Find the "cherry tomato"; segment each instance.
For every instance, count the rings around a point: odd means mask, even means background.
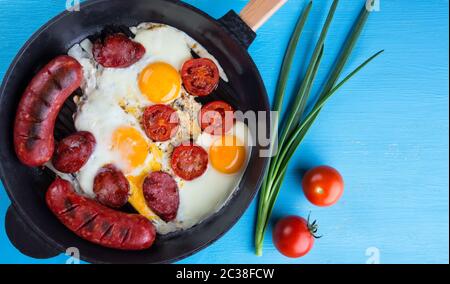
[[[319,166],[308,171],[303,178],[302,183],[303,190],[308,200],[314,205],[323,207],[330,206],[334,204],[339,200],[343,193],[344,187],[344,182],[342,177],[337,170],[331,167],[327,166]]]
[[[216,89],[219,83],[219,72],[218,68],[215,63],[211,60],[206,58],[199,58],[195,59],[191,59],[185,62],[182,67],[181,71],[181,75],[184,86],[188,92],[192,95],[197,96],[207,96]]]
[[[307,254],[313,246],[315,239],[321,237],[316,236],[317,228],[316,220],[311,225],[308,221],[301,217],[297,216],[288,216],[278,221],[273,232],[273,241],[275,246],[279,252],[288,257],[295,258],[301,257]]]
[[[214,101],[204,105],[200,112],[199,122],[202,130],[210,134],[215,135],[222,135],[229,131],[232,127],[234,123],[234,109],[227,103],[223,101]]]
[[[175,135],[179,125],[179,119],[177,114],[175,110],[169,106],[160,104],[147,107],[144,112],[142,119],[142,123],[144,127],[145,132],[151,140],[160,142],[169,140],[173,136]]]
[[[180,177],[185,180],[192,180],[201,176],[206,171],[208,163],[208,153],[201,147],[197,145],[190,143],[184,143],[174,149],[172,153],[171,162],[171,166],[176,175]]]

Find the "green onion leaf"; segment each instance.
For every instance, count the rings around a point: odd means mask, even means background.
[[[257,255],[261,255],[264,235],[268,225],[269,219],[280,191],[287,169],[290,160],[327,101],[349,80],[365,67],[369,63],[381,54],[383,50],[370,57],[349,74],[340,83],[336,84],[355,46],[370,13],[364,6],[346,40],[325,84],[320,93],[316,102],[308,114],[302,119],[324,52],[324,44],[327,33],[339,1],[335,0],[331,7],[306,71],[305,76],[292,105],[289,109],[286,122],[278,142],[278,154],[272,157],[262,186],[259,200],[258,213],[255,235],[255,246]],[[273,111],[281,110],[289,73],[299,38],[312,6],[310,2],[298,21],[294,33],[288,46],[281,70],[276,92]],[[275,134],[272,138],[272,146],[274,141]]]
[[[312,1],[310,1],[306,8],[302,13],[297,23],[292,36],[289,42],[285,56],[283,61],[279,78],[279,81],[277,85],[276,93],[273,110],[276,111],[281,111],[282,103],[284,96],[288,79],[288,75],[291,69],[295,53],[299,40],[312,7]]]
[[[313,123],[317,117],[322,108],[325,104],[331,97],[334,94],[349,80],[365,67],[369,63],[384,52],[384,50],[381,50],[369,58],[360,65],[348,75],[340,82],[328,93],[325,96],[318,100],[314,107],[302,123],[300,127],[295,131],[292,137],[284,149],[281,155],[283,155],[282,162],[278,169],[277,175],[277,179],[279,179],[279,172],[282,172],[286,170],[288,162],[293,155],[295,151],[305,136],[310,127]],[[273,198],[272,196],[269,198]]]
[[[320,55],[325,40],[327,35],[338,4],[340,0],[334,0],[329,12],[327,18],[323,27],[314,51],[303,82],[300,87],[300,89],[293,104],[293,109],[289,113],[285,128],[283,130],[279,140],[279,146],[283,147],[285,139],[290,135],[298,121],[301,114],[301,105],[306,103],[307,97],[306,91],[310,82],[312,75],[314,67]]]
[[[299,40],[312,7],[312,1],[310,1],[302,13],[297,23],[287,48],[286,54],[283,61],[280,74],[279,81],[276,91],[275,96],[274,106],[273,110],[279,113],[281,109],[284,96],[288,79],[288,75],[291,69],[292,64],[295,53]],[[258,215],[263,216],[264,201],[262,201],[265,197],[267,193],[267,179],[265,179],[262,186],[260,195],[260,199],[258,209]],[[259,243],[263,241],[258,239],[263,234],[262,230],[264,226],[257,224],[257,232],[255,235],[255,243]],[[271,145],[275,144],[273,142],[276,137],[275,134],[272,138]],[[259,223],[261,220],[256,221]]]

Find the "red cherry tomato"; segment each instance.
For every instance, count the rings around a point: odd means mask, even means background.
[[[218,68],[215,63],[211,60],[206,58],[199,58],[195,59],[191,59],[185,62],[182,67],[181,71],[181,75],[184,86],[189,94],[196,96],[206,96],[213,92],[217,87],[219,83],[219,72]]]
[[[203,106],[200,112],[199,122],[202,130],[210,134],[215,135],[222,135],[229,131],[232,127],[234,123],[234,109],[227,103],[223,101],[213,101]]]
[[[288,257],[295,258],[301,257],[307,254],[312,249],[315,239],[321,237],[316,236],[317,228],[316,220],[311,225],[308,221],[301,217],[295,216],[288,216],[278,221],[273,232],[273,241],[275,246],[279,252]]]
[[[169,140],[173,136],[174,136],[178,128],[179,123],[179,119],[177,114],[175,110],[169,106],[160,104],[147,107],[144,112],[142,119],[142,123],[144,127],[145,132],[151,140],[160,142]]]
[[[171,166],[176,175],[180,177],[185,180],[192,180],[201,176],[206,171],[208,163],[208,153],[201,147],[197,145],[193,144],[187,144],[185,143],[175,148],[172,153],[171,162]]]
[[[323,207],[330,206],[334,204],[339,200],[343,193],[344,187],[344,182],[342,177],[337,170],[331,167],[327,166],[319,166],[308,171],[303,178],[302,183],[303,190],[307,199],[314,205]]]

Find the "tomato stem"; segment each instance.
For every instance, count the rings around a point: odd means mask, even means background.
[[[307,220],[307,224],[309,231],[311,234],[315,239],[319,239],[323,237],[323,235],[318,236],[317,234],[319,226],[318,227],[317,220],[314,220],[311,224],[310,222],[310,218],[311,212],[309,212]]]

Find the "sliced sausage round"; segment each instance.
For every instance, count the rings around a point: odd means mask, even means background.
[[[170,174],[163,172],[151,172],[145,179],[143,185],[143,193],[147,204],[152,210],[156,214],[163,220],[167,222],[174,220],[176,218],[179,205],[179,196],[178,187],[176,182]]]
[[[52,162],[55,168],[59,171],[65,173],[73,173],[79,171],[86,163],[93,152],[95,147],[96,142],[94,136],[89,132],[84,131],[80,131],[65,138],[58,143],[53,157]]]
[[[106,36],[103,40],[100,39],[94,42],[93,47],[93,55],[95,60],[100,64],[105,67],[114,68],[125,68],[130,66],[135,63],[142,58],[145,53],[145,49],[143,45],[139,43],[132,40],[125,35],[121,33],[118,33]]]
[[[93,190],[96,195],[96,199],[101,203],[109,207],[115,208],[119,208],[126,204],[128,200],[130,191],[130,186],[128,181],[122,172],[112,164],[109,164],[104,166],[100,169],[95,177],[94,182]]]

